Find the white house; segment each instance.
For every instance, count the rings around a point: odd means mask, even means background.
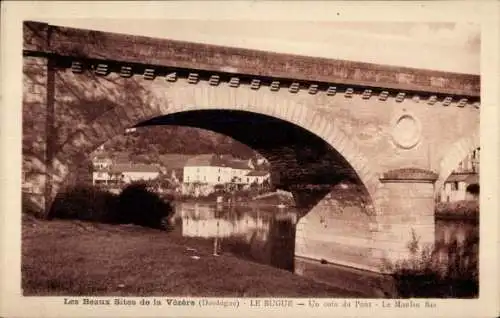
[[[195,156],[187,160],[183,170],[183,183],[198,183],[214,185],[231,182],[232,174],[232,169],[220,157],[210,154]]]
[[[182,192],[185,194],[192,194],[196,196],[202,195],[206,195],[214,191],[216,185],[231,184],[246,185],[250,184],[256,180],[261,180],[265,176],[246,176],[253,171],[253,166],[250,160],[242,160],[236,159],[230,156],[221,156],[208,154],[206,155],[200,155],[190,158],[186,163],[184,167],[183,180],[183,188]]]
[[[112,166],[111,171],[113,173],[121,173],[121,177],[124,183],[129,183],[139,181],[144,181],[156,179],[159,175],[160,171],[159,167],[154,165],[138,164],[116,164]]]
[[[95,169],[93,172],[93,184],[98,185],[98,184],[111,185],[117,185],[121,183],[130,183],[136,181],[145,181],[155,179],[159,176],[159,168],[153,165],[137,164],[115,164],[103,168]]]
[[[475,198],[467,192],[467,186],[474,184],[479,184],[479,178],[478,174],[466,173],[453,173],[445,182],[443,187],[441,191],[441,202],[451,202],[463,200],[470,200]]]
[[[231,182],[238,184],[248,184],[248,183],[245,177],[249,173],[253,170],[253,166],[252,166],[250,161],[233,159],[232,160],[228,160],[228,166],[230,166],[231,170]]]
[[[440,192],[440,202],[451,202],[465,200],[477,199],[477,197],[472,194],[467,192],[467,187],[474,184],[479,186],[480,156],[480,148],[477,148],[466,157],[452,173],[448,179],[445,182]]]

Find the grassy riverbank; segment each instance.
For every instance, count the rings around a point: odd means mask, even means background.
[[[181,296],[214,296],[237,297],[245,296],[262,297],[267,296],[282,297],[357,297],[351,293],[270,267],[239,259],[229,254],[213,256],[211,244],[158,230],[128,225],[113,225],[64,220],[42,221],[23,214],[22,267],[22,287],[25,295],[89,295],[156,296],[164,295]],[[198,255],[199,259],[191,258]]]

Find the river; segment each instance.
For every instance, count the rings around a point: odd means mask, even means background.
[[[298,211],[292,207],[281,208],[274,206],[260,206],[242,205],[232,206],[202,203],[176,203],[174,219],[176,224],[176,231],[184,237],[196,238],[204,242],[203,246],[210,246],[213,253],[220,254],[228,253],[244,259],[253,261],[289,271],[294,272],[295,229],[298,218]],[[435,229],[436,241],[441,246],[438,251],[439,259],[444,260],[448,252],[443,246],[456,239],[461,243],[467,238],[478,234],[478,223],[463,218],[453,219],[444,219],[436,217]]]
[[[212,243],[216,254],[230,253],[242,258],[293,272],[295,235],[295,225],[298,220],[297,211],[292,208],[281,208],[273,206],[225,206],[213,204],[197,203],[177,203],[175,209],[174,219],[182,236],[202,239]]]

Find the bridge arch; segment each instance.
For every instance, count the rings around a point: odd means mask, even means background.
[[[161,116],[175,116],[186,112],[207,111],[236,111],[257,114],[280,120],[302,128],[321,139],[341,155],[356,173],[358,178],[372,198],[379,184],[376,172],[368,160],[360,151],[355,143],[338,126],[336,122],[331,122],[318,112],[307,106],[307,99],[295,100],[287,97],[288,94],[283,94],[271,92],[253,91],[249,88],[236,89],[229,87],[214,87],[201,83],[193,85],[178,83],[158,85],[151,83],[149,87],[139,84],[142,87],[139,100],[131,100],[121,99],[122,105],[115,104],[112,108],[98,116],[94,121],[83,126],[70,134],[64,143],[55,154],[56,162],[66,162],[70,166],[79,161],[80,154],[89,152],[114,136],[123,133],[125,129],[134,126],[138,126]]]

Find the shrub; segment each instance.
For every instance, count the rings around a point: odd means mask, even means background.
[[[479,196],[480,192],[480,188],[479,184],[475,183],[467,186],[466,191],[471,194],[477,197]]]
[[[57,195],[49,213],[49,218],[70,219],[75,219],[96,222],[118,224],[130,223],[148,227],[165,229],[169,227],[169,218],[173,210],[172,206],[156,194],[148,189],[146,184],[131,184],[122,191],[119,196],[100,189],[89,186],[80,186],[61,192]]]
[[[52,205],[48,215],[49,218],[74,219],[107,223],[109,222],[113,222],[115,218],[114,213],[115,211],[116,195],[90,186],[78,186],[59,193],[58,193]]]
[[[468,236],[462,244],[455,240],[450,243],[421,248],[417,238],[414,234],[412,241],[408,245],[410,252],[410,259],[396,263],[388,268],[392,273],[399,296],[404,298],[413,297],[463,298],[470,298],[477,297],[479,288],[478,261],[478,249],[479,239],[478,235]]]
[[[435,214],[437,218],[459,218],[466,217],[479,219],[479,201],[475,200],[461,200],[463,201],[447,202],[441,202],[436,205],[436,209]]]
[[[172,213],[173,210],[171,205],[163,200],[155,193],[147,189],[147,184],[135,183],[126,187],[120,194],[117,201],[118,221],[121,223],[129,223],[156,228],[164,228],[165,222]]]

